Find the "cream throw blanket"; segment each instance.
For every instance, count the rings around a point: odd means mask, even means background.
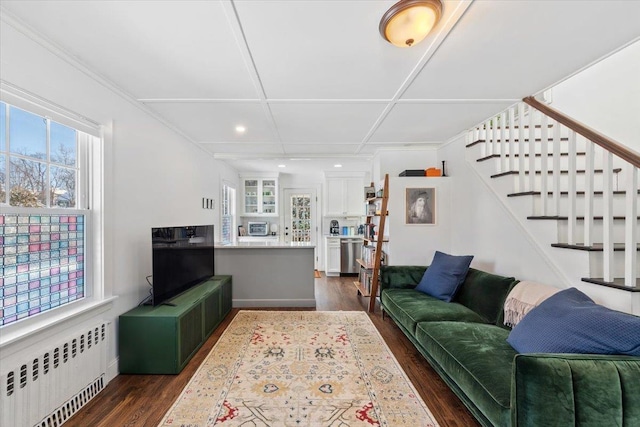
[[[504,306],[504,324],[508,326],[513,327],[532,309],[538,305],[543,301],[561,289],[547,285],[529,281],[521,281],[514,287],[507,297]]]

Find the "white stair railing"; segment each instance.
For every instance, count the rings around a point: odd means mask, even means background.
[[[532,98],[525,98],[524,102],[512,106],[469,130],[467,139],[469,143],[481,143],[481,157],[495,159],[493,174],[513,174],[513,193],[540,194],[539,203],[534,203],[533,216],[554,217],[567,217],[567,241],[562,243],[584,249],[602,244],[602,264],[592,269],[602,272],[604,282],[622,282],[625,287],[636,287],[638,275],[638,169],[640,165],[640,155],[542,103]],[[624,216],[624,241],[614,241],[614,222],[616,217]],[[594,216],[602,216],[601,241],[595,241]],[[623,272],[616,271],[616,257],[622,258]],[[578,225],[579,220],[583,222],[582,233]],[[625,194],[623,199],[619,190]],[[619,249],[623,244],[624,252]]]

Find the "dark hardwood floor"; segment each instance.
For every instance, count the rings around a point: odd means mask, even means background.
[[[64,426],[93,427],[111,427],[156,426],[182,390],[238,311],[234,308],[179,375],[119,375],[106,386],[104,390],[67,422]],[[479,425],[467,409],[440,378],[388,316],[383,321],[379,308],[370,317],[411,381],[442,427],[475,427]],[[326,278],[323,273],[322,278],[316,279],[316,310],[331,311],[366,311],[368,306],[368,298],[357,296],[352,277]]]

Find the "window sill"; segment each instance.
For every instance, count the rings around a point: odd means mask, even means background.
[[[47,316],[29,318],[14,324],[8,325],[0,329],[0,350],[4,350],[9,346],[25,341],[51,328],[57,328],[64,329],[74,323],[83,321],[99,315],[111,309],[113,301],[118,298],[116,295],[99,301],[89,301],[75,305],[57,313],[46,313]]]

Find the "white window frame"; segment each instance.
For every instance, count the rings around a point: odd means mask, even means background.
[[[221,206],[220,213],[221,217],[220,228],[220,238],[223,243],[235,243],[237,234],[236,228],[237,220],[236,203],[237,191],[235,186],[229,182],[223,181],[221,187]],[[224,217],[231,217],[230,238],[229,240],[225,240],[223,234]]]
[[[104,179],[105,141],[110,141],[111,134],[110,125],[101,125],[69,110],[63,108],[4,81],[0,81],[0,99],[9,106],[13,106],[73,128],[93,139],[83,144],[86,149],[78,148],[77,159],[77,168],[83,172],[77,174],[76,181],[77,190],[76,201],[76,208],[29,208],[8,206],[4,200],[0,201],[0,210],[4,213],[65,213],[72,214],[83,213],[85,217],[85,256],[84,287],[85,297],[46,311],[3,326],[0,335],[0,351],[16,343],[27,345],[40,339],[38,334],[46,330],[52,332],[64,330],[70,323],[105,312],[111,308],[111,303],[114,298],[106,295],[104,277],[105,253],[104,240]],[[6,185],[9,194],[9,172],[7,168]],[[10,148],[6,146],[7,162]]]

